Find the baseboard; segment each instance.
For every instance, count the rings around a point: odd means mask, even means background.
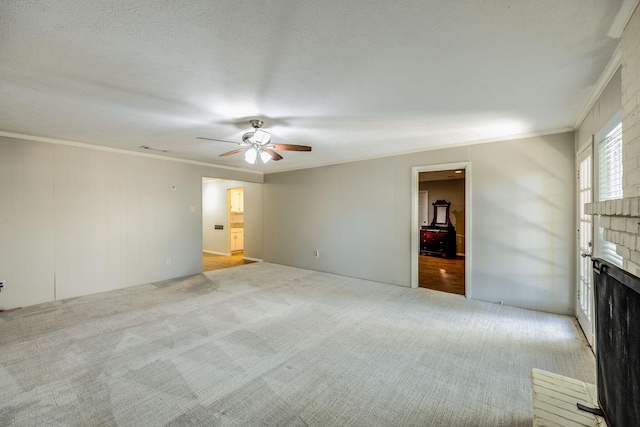
[[[243,257],[244,260],[259,262],[263,262],[263,259],[260,259],[248,257]]]
[[[232,254],[228,253],[223,253],[212,251],[203,250],[202,252],[210,254],[225,256],[229,256]]]

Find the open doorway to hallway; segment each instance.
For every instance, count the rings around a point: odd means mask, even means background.
[[[466,232],[465,209],[465,186],[466,174],[464,168],[423,172],[419,172],[418,199],[418,216],[420,237],[418,263],[418,286],[425,288],[462,295],[466,295],[465,278]]]
[[[244,224],[245,207],[244,198],[244,183],[237,181],[203,177],[202,182],[202,229],[203,233],[202,242],[203,253],[202,266],[203,272],[215,270],[255,262],[255,260],[247,260],[244,256],[245,229]]]

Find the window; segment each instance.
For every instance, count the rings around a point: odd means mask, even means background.
[[[618,199],[623,198],[622,187],[622,123],[618,123],[618,125],[611,131],[599,143],[599,196],[600,201]]]
[[[622,124],[618,117],[612,129],[598,142],[598,179],[599,201],[618,199],[623,198],[622,183]],[[616,252],[616,244],[604,240],[603,236],[604,232],[603,228],[599,226],[598,230],[599,256],[615,265],[622,266],[622,258]]]

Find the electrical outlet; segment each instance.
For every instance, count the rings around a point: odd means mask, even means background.
[[[5,280],[0,280],[0,291],[2,291],[2,290],[5,286]]]
[[[171,265],[171,259],[166,259],[166,264],[167,266]]]
[[[319,258],[320,256],[319,250],[316,249],[315,252],[315,258]]]

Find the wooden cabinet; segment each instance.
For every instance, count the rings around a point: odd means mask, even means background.
[[[244,205],[243,188],[237,188],[235,189],[229,189],[229,206],[230,212],[235,213],[240,213],[244,212]]]
[[[231,251],[234,252],[239,251],[243,251],[244,247],[244,231],[241,229],[231,229],[230,236],[230,243]]]
[[[452,258],[456,256],[456,242],[455,229],[451,228],[441,228],[423,227],[420,232],[420,255],[434,255]]]
[[[243,227],[244,221],[244,188],[232,188],[227,190],[227,195],[229,214],[228,220],[229,228],[229,247],[231,252],[244,251],[244,231]]]

